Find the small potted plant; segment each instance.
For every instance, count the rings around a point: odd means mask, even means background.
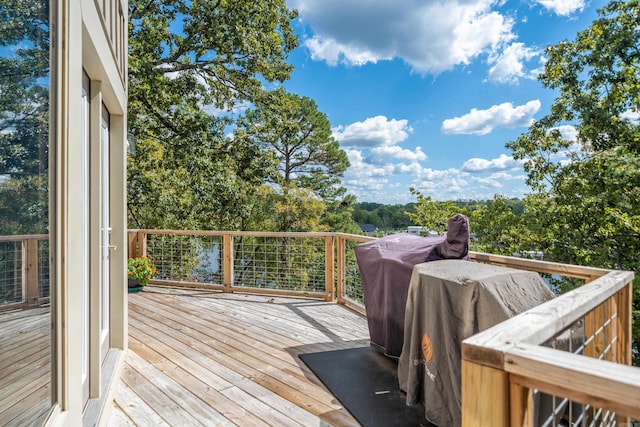
[[[145,285],[157,274],[157,270],[150,256],[141,256],[143,257],[129,258],[128,261],[128,293],[135,292],[142,290]]]

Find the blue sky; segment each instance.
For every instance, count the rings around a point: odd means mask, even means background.
[[[328,117],[335,137],[349,156],[351,166],[345,174],[343,184],[358,200],[391,204],[416,201],[408,189],[412,186],[436,200],[488,199],[499,193],[508,197],[523,197],[529,190],[525,183],[522,163],[514,161],[505,144],[525,132],[529,124],[547,113],[556,95],[535,80],[545,61],[544,47],[566,39],[573,40],[577,32],[588,27],[597,16],[596,11],[605,1],[567,0],[491,1],[481,0],[288,0],[289,7],[299,9],[300,17],[294,24],[301,44],[289,57],[295,69],[285,87],[291,92],[312,98]],[[573,128],[565,126],[562,133],[571,138]]]

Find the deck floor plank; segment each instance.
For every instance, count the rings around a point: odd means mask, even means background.
[[[110,422],[112,427],[135,427],[136,424],[123,412],[119,406],[115,405],[111,408]],[[148,423],[145,425],[159,425],[157,424],[152,424]]]
[[[298,298],[237,294],[147,286],[143,292],[129,295],[129,349],[120,387],[116,394],[114,411],[109,421],[110,426],[133,425],[172,425],[305,426],[358,426],[357,422],[297,357],[302,353],[357,347],[368,345],[368,328],[364,317],[334,303]]]
[[[51,407],[51,315],[49,306],[0,312],[0,424],[7,426],[39,425],[43,422]]]
[[[149,336],[143,337],[143,333],[135,328],[130,327],[130,349],[145,355],[143,357],[152,360],[156,357],[150,356],[150,351],[156,351],[171,359],[180,361],[182,367],[205,382],[210,387],[221,390],[233,387],[233,383],[237,384],[238,388],[253,396],[271,407],[279,409],[281,413],[291,414],[292,418],[303,421],[303,425],[308,425],[304,421],[309,420],[309,413],[274,394],[250,380],[219,364],[205,355],[187,346],[181,347],[182,354],[163,342]],[[138,338],[145,340],[146,344],[141,343]]]
[[[170,427],[155,410],[142,399],[123,381],[121,381],[117,391],[113,412],[116,415],[111,418],[109,425],[113,427],[119,426],[121,422],[129,420],[131,425],[144,426]]]
[[[300,345],[300,342],[290,338],[285,328],[275,333],[267,331],[263,328],[255,326],[265,322],[251,318],[238,318],[234,315],[229,316],[229,310],[225,309],[212,313],[212,307],[218,304],[226,305],[228,300],[220,297],[221,301],[215,301],[212,297],[200,302],[191,298],[193,304],[185,305],[186,309],[182,311],[173,311],[179,316],[185,315],[190,318],[193,322],[200,323],[209,328],[215,328],[216,334],[220,336],[241,336],[244,343],[263,348],[267,348],[270,353],[285,360],[297,361],[295,348]],[[348,317],[340,327],[345,328],[350,328],[350,323],[358,325],[357,333],[349,336],[350,340],[337,339],[333,341],[313,343],[307,346],[319,346],[318,351],[353,347],[353,339],[360,340],[362,345],[366,345],[368,338],[368,332],[362,328],[366,323],[361,319],[357,322],[353,321],[354,313],[344,310],[339,310],[337,314],[341,314],[340,311],[347,311]],[[180,304],[165,305],[170,311]],[[151,304],[144,307],[152,310],[156,308],[156,305]],[[320,302],[325,308],[328,303]],[[277,351],[286,347],[287,351]]]
[[[192,394],[195,399],[200,399],[211,408],[236,424],[249,426],[258,425],[267,425],[260,420],[253,412],[249,412],[235,401],[231,400],[225,395],[223,391],[233,387],[230,382],[226,387],[217,388],[209,386],[208,381],[209,375],[198,375],[166,359],[152,364],[174,381],[187,389]],[[198,369],[199,373],[202,374],[202,370]]]
[[[136,398],[140,399],[148,405],[170,426],[197,426],[202,424],[192,417],[187,407],[183,407],[170,396],[174,391],[179,394],[177,387],[170,387],[166,384],[158,384],[155,377],[151,380],[140,372],[139,368],[132,366],[130,361],[136,359],[133,353],[128,355],[127,362],[124,366],[122,380],[137,395]],[[120,404],[120,407],[126,408],[126,405]],[[149,377],[155,372],[151,372]],[[146,370],[150,370],[150,366]],[[169,394],[165,393],[166,390]]]
[[[318,413],[323,412],[328,409],[326,402],[321,402],[326,393],[318,393],[316,388],[308,387],[307,383],[291,376],[283,378],[282,371],[270,365],[255,354],[247,354],[212,338],[197,331],[181,329],[181,332],[189,332],[189,334],[184,333],[175,337],[171,337],[177,332],[166,325],[171,322],[165,318],[163,323],[144,318],[142,325],[138,324],[139,319],[130,318],[130,324],[140,328],[144,328],[146,332],[160,340],[171,340],[176,338],[183,344],[176,344],[177,347],[183,345],[196,350],[203,354],[207,359],[211,359],[224,366],[224,369],[232,370],[272,390],[277,390],[292,396],[296,399],[301,399],[303,394],[307,405]]]
[[[205,405],[207,398],[207,393],[199,387],[198,380],[189,375],[185,375],[184,371],[180,372],[162,371],[152,364],[150,367],[146,360],[133,351],[129,356],[127,360],[131,367],[135,369],[148,380],[153,382],[155,386],[180,407],[186,409],[189,415],[203,425],[207,425],[211,422],[218,424],[225,422],[225,418],[218,412]]]

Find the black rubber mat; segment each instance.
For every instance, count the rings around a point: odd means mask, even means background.
[[[340,402],[358,421],[364,427],[394,427],[430,425],[424,418],[424,413],[419,406],[407,406],[403,395],[399,389],[397,375],[397,362],[385,356],[372,347],[361,347],[352,349],[303,354],[299,356],[303,361],[335,396]]]

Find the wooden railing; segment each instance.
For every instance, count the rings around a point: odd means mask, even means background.
[[[321,298],[328,301],[336,301],[364,314],[364,308],[360,283],[353,248],[355,244],[371,240],[370,237],[336,233],[252,232],[145,230],[130,230],[129,235],[129,257],[151,256],[158,270],[158,274],[150,283],[154,284],[213,289],[225,292],[240,292]]]
[[[476,253],[471,255],[473,260],[523,269],[583,279],[586,284],[465,340],[462,345],[462,418],[464,426],[526,426],[541,425],[548,419],[550,425],[576,425],[631,426],[630,417],[640,418],[640,369],[629,366],[631,362],[631,327],[633,272],[615,271]],[[542,414],[541,399],[546,399],[556,411],[550,414]],[[581,331],[576,349],[568,347],[574,339],[571,334],[577,329]],[[558,423],[563,417],[568,424]]]
[[[544,425],[544,419],[557,426],[561,417],[573,425],[583,425],[630,426],[630,417],[640,418],[640,369],[629,366],[631,361],[631,326],[633,273],[472,252],[472,261],[534,271],[547,275],[581,279],[586,284],[466,340],[462,343],[462,420],[464,426],[523,426]],[[129,234],[129,256],[150,255],[159,267],[159,275],[151,283],[216,289],[226,292],[246,292],[313,297],[337,302],[365,314],[359,277],[353,247],[374,238],[337,233],[292,233],[132,230]],[[198,268],[213,255],[214,260],[208,273],[200,274]],[[293,283],[275,283],[277,277],[293,277]],[[296,269],[321,272],[321,277],[300,273]],[[550,416],[542,411],[542,401],[552,408]],[[166,264],[172,265],[173,273],[167,273]],[[300,276],[304,286],[295,283]]]
[[[49,301],[48,284],[49,258],[47,249],[42,247],[48,243],[49,235],[17,235],[13,236],[0,236],[0,310],[14,309],[39,305]]]

